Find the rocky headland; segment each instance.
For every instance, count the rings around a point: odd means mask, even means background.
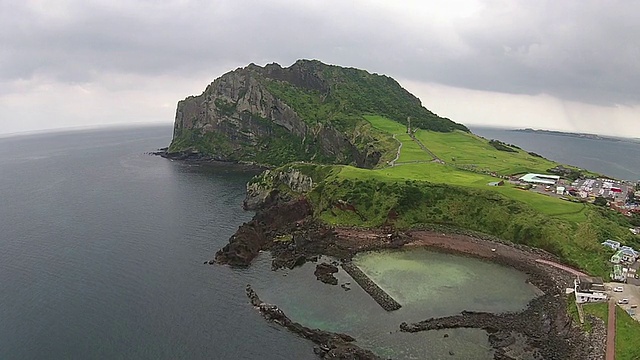
[[[271,269],[294,268],[310,261],[317,263],[323,255],[335,258],[333,262],[316,264],[315,278],[326,284],[335,285],[339,282],[334,275],[340,266],[386,310],[392,311],[402,306],[350,262],[355,254],[366,251],[417,246],[484,259],[522,270],[541,293],[521,312],[499,314],[470,312],[439,318],[411,320],[398,325],[399,331],[414,332],[468,327],[487,330],[496,359],[598,359],[604,346],[600,332],[585,333],[573,323],[567,312],[565,288],[571,284],[572,276],[560,269],[535,261],[562,262],[548,252],[457,228],[418,224],[454,223],[453,219],[469,213],[467,220],[486,224],[479,228],[498,235],[510,223],[517,224],[512,233],[521,237],[513,242],[541,244],[551,251],[558,250],[542,239],[537,225],[528,221],[532,218],[541,219],[532,209],[491,192],[406,179],[388,182],[371,179],[338,178],[341,166],[325,166],[319,164],[348,165],[368,169],[386,167],[399,154],[397,138],[377,128],[364,117],[374,114],[407,126],[407,131],[414,129],[437,132],[470,132],[465,126],[439,116],[423,107],[419,100],[391,78],[361,70],[324,64],[314,60],[301,60],[288,67],[272,64],[261,66],[253,64],[227,73],[212,82],[200,95],[188,97],[178,103],[172,144],[156,153],[165,158],[199,164],[240,164],[268,169],[248,182],[244,208],[256,211],[252,220],[242,225],[208,263],[247,268],[261,251],[269,251],[272,257]],[[251,302],[266,319],[317,343],[316,353],[323,358],[354,359],[378,359],[376,355],[355,345],[352,336],[308,328],[294,322],[275,305],[263,303],[249,286],[246,291]],[[369,209],[381,210],[369,216],[381,220],[372,228],[331,227],[319,219],[323,216],[352,216],[367,224],[364,214]],[[396,222],[416,204],[427,204],[431,215],[416,223],[404,224],[410,231],[396,230]],[[492,211],[499,214],[488,219],[481,216]],[[478,200],[467,209],[470,199]],[[521,214],[518,218],[507,218],[513,214]],[[376,196],[384,199],[374,204]]]

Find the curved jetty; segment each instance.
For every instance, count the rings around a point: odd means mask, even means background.
[[[401,305],[376,284],[369,277],[350,261],[347,261],[342,264],[342,268],[378,303],[381,307],[387,311],[392,311],[401,308]]]

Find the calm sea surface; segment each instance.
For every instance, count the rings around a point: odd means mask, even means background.
[[[172,131],[169,127],[68,133],[0,139],[0,359],[313,359],[312,344],[268,323],[248,304],[244,291],[246,283],[254,281],[255,272],[231,270],[227,267],[203,265],[242,223],[253,215],[240,209],[249,173],[218,169],[207,171],[143,153],[169,144]]]
[[[317,282],[313,276],[313,263],[294,270],[271,272],[268,254],[261,255],[250,269],[242,270],[204,264],[252,214],[241,209],[246,182],[254,174],[232,168],[191,166],[144,154],[170,143],[172,128],[168,126],[131,129],[76,132],[0,138],[0,359],[313,359],[312,344],[264,321],[249,304],[243,290],[247,283],[253,284],[263,299],[280,305],[295,320],[309,326],[350,333],[358,338],[361,345],[398,359],[449,359],[451,350],[466,359],[492,359],[485,332],[478,330],[454,330],[444,339],[441,332],[406,334],[396,332],[400,322],[452,314],[466,308],[494,311],[517,310],[532,296],[533,290],[524,283],[522,273],[477,260],[427,252],[397,252],[364,254],[357,259],[361,267],[405,305],[399,312],[386,313],[343,272],[337,273],[341,283],[351,282],[351,291]],[[582,166],[579,158],[559,159],[525,141],[501,138],[555,159]],[[479,293],[497,282],[511,285]],[[629,151],[622,142],[605,146],[622,146],[615,155]],[[406,282],[400,280],[423,276],[423,281]],[[456,297],[456,291],[477,296]],[[482,279],[502,279],[483,284]],[[566,154],[580,151],[566,147]],[[568,144],[565,138],[558,138],[559,144]],[[627,161],[621,161],[619,167],[626,168]],[[637,165],[630,173],[637,175]]]

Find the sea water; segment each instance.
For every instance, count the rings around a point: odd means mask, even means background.
[[[430,251],[420,248],[360,253],[354,259],[354,263],[384,290],[403,306],[399,310],[388,312],[384,310],[341,269],[337,274],[340,284],[345,284],[351,290],[346,291],[343,287],[324,284],[316,280],[313,274],[316,265],[310,263],[298,269],[269,272],[269,255],[263,254],[252,269],[268,277],[267,283],[253,285],[263,300],[277,304],[293,319],[309,327],[347,333],[357,338],[360,345],[381,355],[401,359],[451,359],[450,351],[462,359],[493,359],[493,352],[489,345],[487,332],[477,329],[461,329],[423,332],[419,333],[403,333],[399,331],[399,323],[420,321],[433,317],[455,315],[464,310],[495,312],[520,311],[538,294],[537,289],[526,282],[527,275],[514,269],[473,258]],[[282,281],[275,281],[279,276]]]
[[[484,330],[464,329],[409,334],[398,332],[400,323],[457,313],[463,309],[493,311],[520,309],[532,295],[521,272],[466,257],[417,251],[360,254],[356,259],[357,265],[404,305],[399,311],[385,312],[341,270],[337,275],[341,283],[350,282],[350,291],[318,282],[313,275],[314,264],[308,264],[299,269],[271,272],[269,254],[264,252],[248,270],[204,264],[252,214],[241,209],[246,183],[254,173],[231,167],[194,166],[145,154],[171,142],[171,126],[43,134],[0,138],[0,359],[177,359],[313,359],[313,344],[265,321],[249,304],[244,291],[247,282],[253,284],[261,297],[282,307],[293,320],[312,327],[349,333],[357,338],[359,345],[396,358],[486,359],[492,356]],[[630,158],[611,156],[610,162],[626,168]],[[571,146],[564,138],[556,137],[563,146]],[[631,151],[623,147],[611,154]],[[562,160],[577,165],[577,159]]]

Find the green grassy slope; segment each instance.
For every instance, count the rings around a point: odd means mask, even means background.
[[[453,167],[434,163],[426,163],[424,164],[406,164],[372,171],[348,166],[343,167],[339,174],[342,179],[375,179],[379,181],[394,182],[409,180],[425,181],[436,183],[468,187],[483,190],[494,191],[510,199],[523,202],[544,214],[571,221],[575,223],[586,220],[584,213],[585,204],[564,201],[557,198],[518,189],[510,185],[498,187],[490,187],[486,184],[497,180],[496,178],[486,175],[460,170]]]
[[[403,88],[392,78],[358,69],[325,64],[314,60],[301,60],[282,71],[294,77],[299,73],[305,73],[307,78],[319,78],[327,90],[311,87],[296,86],[292,82],[279,80],[279,76],[272,76],[267,71],[262,72],[263,80],[269,91],[287,103],[306,121],[312,123],[329,123],[343,130],[351,129],[354,121],[360,120],[366,114],[381,115],[400,123],[406,123],[408,116],[416,126],[438,132],[448,132],[456,130],[469,131],[465,126],[439,116],[422,106],[420,100]]]
[[[547,195],[519,189],[507,183],[503,186],[491,187],[487,183],[501,180],[488,173],[499,172],[541,171],[557,165],[551,161],[530,155],[522,150],[511,152],[500,151],[489,145],[487,140],[463,132],[437,133],[418,130],[416,135],[424,140],[436,155],[445,157],[456,152],[457,157],[486,166],[486,171],[479,172],[452,162],[445,164],[430,161],[417,163],[398,163],[394,166],[384,166],[371,170],[347,166],[334,166],[309,195],[315,209],[316,216],[329,224],[372,227],[388,225],[403,229],[436,225],[466,229],[496,236],[502,239],[545,249],[565,259],[568,263],[603,277],[608,276],[609,268],[606,260],[612,255],[599,244],[609,237],[633,245],[635,240],[626,227],[628,220],[611,211],[591,205],[566,201]],[[372,127],[389,137],[395,134],[397,140],[403,143],[400,158],[404,149],[410,149],[405,156],[410,159],[430,158],[410,137],[404,138],[398,136],[406,132],[405,126],[380,116],[365,116]]]
[[[418,144],[413,141],[407,133],[406,125],[401,124],[383,117],[381,116],[365,115],[364,117],[373,127],[382,132],[394,135],[397,140],[402,143],[401,153],[396,163],[419,162],[424,162],[434,160],[431,156],[423,151]]]

